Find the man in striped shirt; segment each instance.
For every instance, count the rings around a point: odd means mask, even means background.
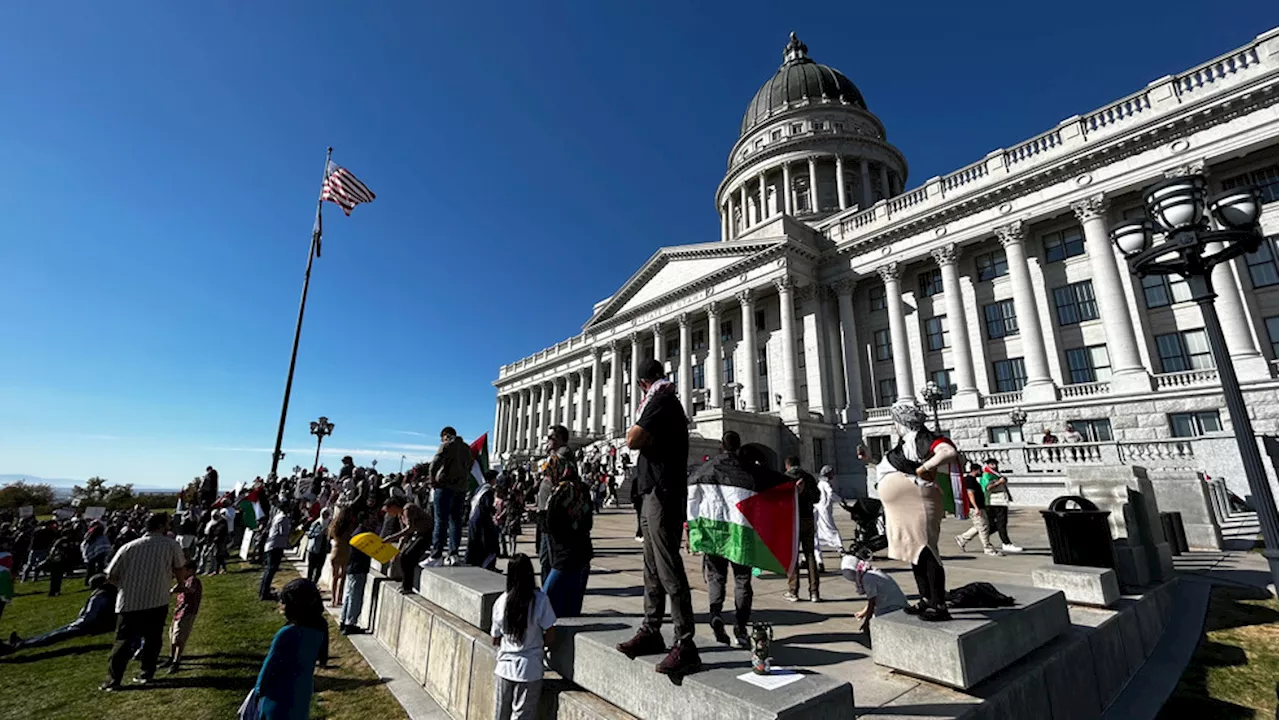
[[[177,541],[167,536],[170,519],[168,513],[154,513],[147,519],[145,536],[124,545],[117,553],[106,570],[109,582],[117,587],[116,609],[118,620],[115,643],[109,661],[109,674],[101,689],[110,692],[120,688],[124,672],[137,644],[142,643],[140,657],[141,669],[136,681],[142,685],[150,682],[155,672],[169,606],[171,581],[185,579],[185,555]]]

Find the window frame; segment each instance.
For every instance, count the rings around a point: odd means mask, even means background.
[[[925,338],[925,347],[927,352],[939,352],[950,347],[949,326],[947,315],[943,314],[924,319],[922,328]],[[932,326],[936,322],[937,326],[937,333]]]
[[[983,306],[983,315],[988,340],[997,340],[1020,335],[1015,305],[1013,299],[1004,299],[992,302]],[[992,309],[998,310],[999,317],[993,318]],[[1007,315],[1004,310],[1008,310]]]
[[[874,330],[872,334],[873,346],[873,356],[877,362],[891,361],[894,357],[891,333],[889,328]]]
[[[885,285],[873,285],[868,292],[868,296],[870,311],[878,311],[887,310],[887,289]]]
[[[1172,437],[1182,439],[1202,437],[1209,433],[1224,432],[1220,412],[1216,409],[1208,410],[1168,413],[1168,420],[1170,431]],[[1189,432],[1183,433],[1179,431],[1179,421],[1184,421]],[[1206,420],[1211,419],[1216,428],[1206,428]]]
[[[1065,261],[1071,258],[1086,255],[1085,238],[1081,227],[1069,227],[1061,230],[1043,234],[1041,240],[1046,264]],[[1061,252],[1061,257],[1056,257],[1059,248]]]
[[[1055,313],[1059,326],[1069,326],[1099,319],[1099,311],[1096,296],[1090,279],[1067,284],[1053,289],[1052,293],[1055,307]]]
[[[987,428],[987,434],[989,443],[995,445],[1007,445],[1020,444],[1024,443],[1021,427],[1016,425],[1005,425],[1003,426],[992,426]],[[999,439],[1003,435],[1003,440]]]
[[[1110,370],[1109,353],[1105,344],[1097,344],[1067,349],[1064,353],[1066,362],[1067,385],[1081,384],[1095,382],[1108,382],[1111,376]],[[1106,360],[1106,364],[1099,364],[1097,356],[1100,350]],[[1082,359],[1084,364],[1080,365]]]
[[[877,390],[878,402],[880,407],[889,407],[898,399],[898,392],[895,378],[882,378],[877,381]]]
[[[1027,377],[1024,357],[1013,357],[993,361],[992,365],[994,385],[994,392],[999,393],[1020,391],[1025,388]],[[1002,377],[1002,368],[1008,368],[1007,377]]]
[[[930,297],[940,294],[944,291],[941,270],[939,267],[919,272],[918,278],[919,292],[921,297]]]
[[[1247,171],[1223,180],[1222,187],[1224,191],[1244,186],[1257,186],[1262,196],[1263,204],[1277,202],[1280,198],[1280,167],[1272,165]]]
[[[1157,274],[1143,277],[1140,282],[1145,304],[1147,309],[1154,309],[1171,306],[1179,303],[1191,301],[1191,293],[1186,280],[1178,276]],[[1157,290],[1163,294],[1165,300],[1153,302],[1152,297],[1152,292]]]
[[[998,248],[974,257],[976,276],[979,282],[988,281],[1008,275],[1008,264],[1006,252],[1003,248]]]
[[[1161,373],[1189,372],[1196,370],[1208,370],[1216,367],[1204,328],[1191,329],[1159,334],[1154,336],[1157,351],[1156,356],[1160,362]],[[1178,355],[1167,354],[1164,340],[1176,340]],[[1187,339],[1195,337],[1204,349],[1192,352]],[[1169,362],[1175,360],[1186,367],[1170,369]]]
[[[1265,237],[1256,251],[1243,255],[1253,289],[1274,287],[1280,283],[1280,270],[1277,266],[1276,235]],[[1269,274],[1264,274],[1263,280],[1259,281],[1259,270],[1265,271],[1269,270]],[[1267,257],[1263,257],[1264,250]]]

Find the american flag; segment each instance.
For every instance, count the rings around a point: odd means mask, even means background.
[[[340,206],[348,217],[357,204],[370,202],[375,199],[375,194],[349,171],[329,161],[322,187],[321,201],[330,201]]]

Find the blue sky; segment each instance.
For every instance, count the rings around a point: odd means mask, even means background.
[[[1202,2],[1153,1],[1033,7],[1023,3],[709,3],[158,3],[18,3],[8,8],[0,32],[0,193],[5,199],[0,216],[0,472],[80,479],[93,474],[146,486],[176,486],[213,463],[232,481],[268,470],[325,146],[379,194],[348,219],[329,204],[323,257],[316,262],[285,444],[285,467],[311,462],[307,422],[324,413],[337,423],[331,446],[388,468],[431,452],[443,424],[454,424],[468,441],[490,428],[497,367],[578,332],[593,303],[611,294],[657,247],[719,239],[713,195],[748,100],[779,65],[788,31],[796,30],[817,60],[841,69],[856,83],[910,162],[910,187],[1246,42],[1276,23],[1275,7],[1255,2],[1208,14]]]

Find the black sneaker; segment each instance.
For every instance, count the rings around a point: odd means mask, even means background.
[[[904,612],[909,615],[918,615],[922,614],[924,610],[930,606],[923,600],[920,600],[914,605],[909,604],[904,608]]]
[[[698,672],[703,668],[697,648],[692,642],[686,641],[676,643],[670,650],[665,658],[656,665],[655,670],[661,674],[681,677]]]
[[[667,648],[660,632],[647,630],[642,627],[633,638],[617,645],[616,649],[632,660],[639,656],[660,654]]]
[[[361,635],[366,633],[365,630],[357,626],[352,625],[348,625],[344,635]]]
[[[99,687],[100,690],[104,692],[114,692],[118,691],[122,688],[118,683],[111,681],[107,681],[102,683]]]
[[[745,627],[734,627],[734,640],[737,647],[744,649],[751,647],[751,640],[748,632]]]
[[[172,675],[177,673],[180,669],[180,663],[170,663],[166,671],[168,675]]]
[[[928,622],[937,622],[948,621],[953,618],[945,607],[937,607],[929,606],[920,615],[921,619]]]
[[[725,624],[722,618],[718,617],[713,617],[710,623],[716,641],[726,645],[730,644],[730,638],[725,628]]]

